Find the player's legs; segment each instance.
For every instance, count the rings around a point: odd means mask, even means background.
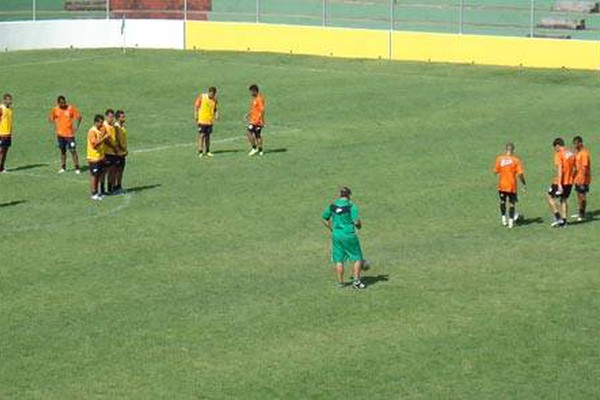
[[[342,262],[338,262],[336,263],[335,263],[334,267],[336,274],[337,283],[340,285],[344,285],[344,266]]]
[[[4,172],[5,170],[5,165],[8,149],[9,148],[6,148],[0,147],[0,172]]]
[[[118,164],[116,174],[116,190],[121,192],[122,188],[122,183],[124,171],[126,163],[126,157],[121,157],[121,159],[119,163]]]
[[[547,193],[547,201],[551,211],[555,219],[551,226],[558,226],[562,223],[562,219],[558,203],[557,205],[557,201],[558,185],[551,185],[551,186]]]
[[[248,142],[251,148],[249,155],[253,155],[256,154],[257,150],[257,146],[256,139],[254,132],[249,128],[247,131],[247,134]]]
[[[60,160],[61,168],[59,172],[61,172],[61,173],[66,171],[66,148],[62,147],[60,147]]]
[[[578,185],[576,188],[577,193],[578,209],[578,218],[581,222],[581,220],[585,219],[585,215],[587,206],[587,193],[589,189],[588,185]]]
[[[503,226],[507,226],[508,223],[507,218],[506,212],[507,208],[507,195],[503,192],[499,192],[499,208],[502,224]]]
[[[515,198],[511,196],[509,199],[508,206],[508,227],[511,228],[514,226],[515,216],[515,209],[516,203],[514,199]]]
[[[263,155],[263,144],[262,131],[262,127],[255,127],[254,134],[257,148],[259,155]]]
[[[99,192],[100,187],[100,181],[102,176],[102,172],[101,161],[96,163],[89,163],[90,181],[90,192],[92,200],[100,200]]]
[[[78,171],[80,171],[80,167],[78,154],[76,148],[75,150],[74,148],[70,150],[71,156],[75,170]]]
[[[202,148],[203,150],[203,140],[202,133],[199,133],[198,135],[197,152],[197,153],[199,156],[203,153]]]

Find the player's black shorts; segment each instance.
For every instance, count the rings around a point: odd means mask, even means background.
[[[499,199],[503,202],[517,203],[518,201],[518,197],[517,193],[512,193],[503,191],[499,191],[498,193],[499,195]]]
[[[97,176],[101,174],[103,172],[104,168],[104,164],[103,160],[99,160],[101,161],[93,162],[89,162],[89,170],[91,175],[93,176]]]
[[[57,144],[59,148],[63,152],[67,150],[74,151],[76,150],[76,145],[75,138],[73,137],[65,137],[57,136]]]
[[[569,198],[572,190],[572,185],[562,185],[562,189],[563,189],[562,193],[558,193],[558,185],[554,184],[552,184],[548,191],[548,194],[553,197],[563,199],[565,200]]]
[[[125,167],[126,163],[126,156],[117,156],[118,160],[116,165],[121,167]]]
[[[105,156],[104,163],[103,163],[106,168],[113,166],[118,166],[120,161],[120,157],[116,155],[110,154],[106,154]]]
[[[247,126],[247,130],[253,134],[256,138],[261,138],[263,126],[259,125],[250,124]]]
[[[213,130],[213,125],[198,124],[198,131],[200,134],[204,134],[208,135],[212,134]]]
[[[12,138],[10,137],[0,137],[0,148],[6,149],[12,146]]]
[[[590,189],[588,184],[584,184],[582,185],[575,185],[575,189],[577,193],[583,194],[587,194],[588,193]]]

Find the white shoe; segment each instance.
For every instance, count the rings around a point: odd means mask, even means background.
[[[81,170],[80,169],[76,169],[75,172],[75,174],[79,174],[77,175],[81,174]]]
[[[508,228],[513,228],[514,226],[514,221],[513,219],[509,219],[508,222]]]
[[[258,154],[260,155],[258,156],[264,156],[264,152],[262,151],[261,150]]]
[[[207,151],[206,156],[210,157],[214,157],[214,154],[210,152],[208,152]]]
[[[95,201],[99,201],[103,199],[102,198],[100,195],[96,194],[95,194],[91,196],[91,199]]]
[[[252,148],[248,154],[248,156],[253,156],[257,154],[258,152],[258,150],[254,148],[253,149]]]
[[[551,223],[551,227],[555,228],[556,227],[561,227],[566,226],[566,220],[564,220],[560,219],[562,220],[555,220],[555,221]]]
[[[62,168],[58,171],[59,174],[63,174],[66,173],[66,169]]]
[[[8,173],[7,169],[4,169],[0,171],[1,174],[7,174]]]
[[[508,226],[508,221],[506,216],[502,216],[502,226]]]
[[[518,221],[521,216],[517,211],[515,211],[514,216],[514,221]]]

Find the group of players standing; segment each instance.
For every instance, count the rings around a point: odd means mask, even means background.
[[[554,177],[546,195],[549,206],[554,217],[551,227],[566,227],[568,218],[568,200],[574,187],[577,194],[578,206],[578,214],[571,216],[579,222],[583,222],[586,218],[587,198],[590,189],[591,177],[591,159],[589,151],[584,145],[582,136],[575,136],[572,141],[573,148],[566,148],[563,138],[556,138],[552,143],[554,154],[553,164],[555,171]],[[500,204],[500,210],[502,225],[513,228],[518,218],[518,214],[516,210],[518,178],[525,188],[526,186],[524,171],[521,160],[515,154],[515,145],[510,142],[505,145],[505,153],[498,156],[495,163],[494,171],[498,176],[498,189]]]
[[[126,116],[124,111],[108,109],[104,115],[95,115],[94,124],[87,133],[87,160],[89,164],[91,199],[96,200],[101,200],[103,196],[123,193],[122,182],[127,154],[127,143]],[[71,154],[75,174],[80,174],[81,171],[75,136],[82,122],[82,115],[74,105],[68,103],[64,95],[57,98],[57,105],[50,110],[48,121],[53,124],[60,155],[60,174],[67,173],[67,151]],[[0,173],[6,173],[5,165],[8,151],[12,144],[13,119],[12,98],[11,94],[5,94],[0,109]]]

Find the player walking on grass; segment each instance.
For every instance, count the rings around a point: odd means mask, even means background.
[[[58,173],[66,173],[66,155],[67,149],[70,151],[76,173],[79,174],[80,170],[78,154],[76,148],[75,134],[81,125],[82,117],[78,109],[74,106],[67,103],[65,96],[60,95],[57,99],[57,105],[50,111],[48,119],[55,127],[55,132],[60,153],[61,168]]]
[[[248,156],[253,156],[257,154],[264,155],[263,150],[263,146],[262,131],[265,125],[265,113],[266,103],[263,95],[259,92],[259,88],[256,84],[252,84],[249,88],[250,93],[252,98],[249,112],[246,114],[245,118],[247,122],[247,135],[251,149]]]
[[[572,190],[572,186],[574,181],[575,163],[575,155],[571,150],[564,148],[564,140],[561,138],[557,138],[553,141],[555,176],[547,194],[547,199],[551,210],[554,216],[555,220],[551,225],[553,227],[562,227],[566,226],[568,213],[568,199]]]
[[[363,264],[363,256],[358,236],[355,231],[362,228],[362,224],[358,214],[359,212],[358,207],[349,199],[352,193],[349,188],[343,187],[340,191],[340,197],[325,209],[322,214],[322,221],[325,227],[332,232],[332,261],[334,264],[337,277],[337,282],[339,286],[344,286],[344,263],[347,261],[353,262],[352,275],[353,273],[353,287],[357,289],[362,289],[366,288],[366,284],[361,280],[361,272]]]
[[[0,173],[6,173],[6,160],[8,151],[12,144],[13,117],[12,100],[12,94],[3,94],[3,101],[0,105]]]
[[[576,153],[575,160],[576,174],[574,180],[575,189],[577,196],[579,211],[576,217],[579,222],[582,222],[585,218],[587,203],[587,195],[589,191],[589,186],[591,182],[591,158],[588,149],[584,146],[582,136],[577,136],[573,138],[573,145]]]
[[[513,229],[515,221],[515,210],[518,199],[517,195],[518,183],[518,178],[525,188],[526,183],[521,160],[514,154],[515,150],[515,146],[511,141],[505,145],[505,153],[496,158],[494,170],[495,174],[498,175],[498,191],[500,203],[500,210],[502,225]],[[508,206],[508,215],[507,212],[507,204]]]
[[[104,175],[103,164],[105,156],[104,152],[105,148],[104,144],[108,137],[103,125],[104,123],[104,118],[101,114],[94,117],[94,124],[88,132],[87,139],[87,160],[89,164],[90,178],[90,184],[91,200],[101,200],[102,196],[100,192],[100,183]]]
[[[117,143],[117,155],[118,159],[116,165],[115,191],[118,195],[123,192],[122,183],[124,170],[126,163],[126,158],[128,154],[127,147],[126,115],[123,110],[118,110],[115,115],[116,119],[115,127]]]
[[[218,112],[217,87],[210,87],[207,93],[202,93],[197,98],[194,105],[194,119],[197,124],[199,132],[197,153],[199,157],[213,157],[213,155],[210,151],[210,140],[215,121],[218,120]]]
[[[104,185],[104,178],[101,182],[101,190],[102,194],[113,194],[115,188],[117,164],[119,160],[117,153],[117,141],[115,125],[115,112],[111,109],[107,109],[105,113],[105,118],[103,124],[103,129],[106,135],[106,138],[104,142],[104,151],[105,155],[104,160],[104,175],[106,178],[106,188]]]

